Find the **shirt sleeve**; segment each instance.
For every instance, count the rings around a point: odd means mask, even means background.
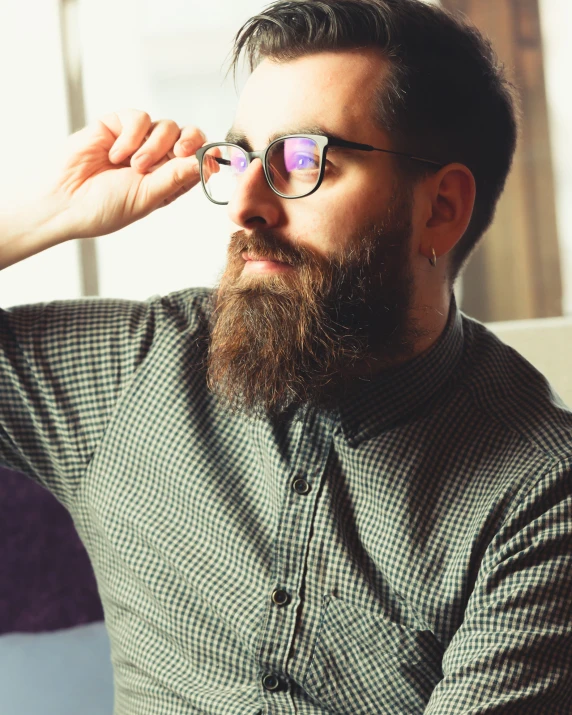
[[[453,638],[443,657],[443,677],[432,694],[424,715],[494,715],[551,713],[555,715],[572,713],[572,464],[560,462],[541,478],[507,518],[486,550],[465,614],[464,622]]]
[[[64,505],[68,505],[107,427],[118,399],[149,350],[155,329],[153,298],[145,302],[85,298],[80,300],[60,301],[20,306],[0,311],[0,465],[26,474],[52,492]]]

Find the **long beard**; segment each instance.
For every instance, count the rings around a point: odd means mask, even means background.
[[[411,232],[411,206],[409,197],[398,195],[392,201],[382,222],[366,227],[350,240],[345,251],[326,258],[303,246],[287,243],[269,231],[255,229],[247,235],[242,231],[233,234],[229,245],[227,267],[214,297],[211,315],[207,375],[208,386],[232,411],[250,414],[277,414],[294,405],[308,403],[331,407],[354,380],[357,366],[369,365],[375,371],[413,355],[417,338],[424,334],[408,319],[414,281],[409,266],[409,247]],[[289,263],[295,271],[270,275],[243,275],[244,261],[241,254],[245,251]]]

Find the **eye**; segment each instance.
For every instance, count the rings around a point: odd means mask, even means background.
[[[272,151],[273,163],[277,160],[282,163],[285,171],[289,173],[294,172],[312,172],[320,169],[320,151],[314,140],[304,137],[291,137],[275,144]]]
[[[319,166],[317,161],[315,155],[305,154],[299,152],[295,153],[288,157],[287,167],[288,171],[301,170],[317,170]]]

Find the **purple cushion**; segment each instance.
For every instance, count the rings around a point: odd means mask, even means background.
[[[53,631],[102,620],[103,612],[92,567],[85,549],[78,536],[69,513],[49,492],[25,476],[0,467],[0,633]]]

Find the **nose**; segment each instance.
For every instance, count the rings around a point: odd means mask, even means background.
[[[266,179],[262,162],[259,158],[255,158],[249,165],[237,184],[234,193],[227,206],[228,216],[233,223],[247,229],[257,223],[270,227],[274,227],[279,223],[281,215],[281,199],[271,189]]]

